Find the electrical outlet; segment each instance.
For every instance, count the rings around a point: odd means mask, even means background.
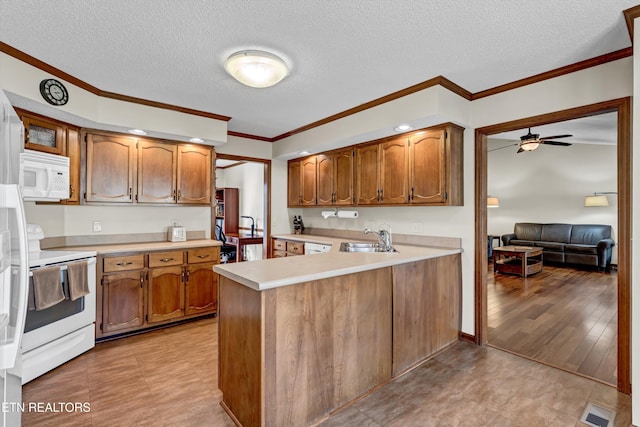
[[[417,223],[412,223],[411,230],[414,233],[422,233],[423,231],[423,224],[421,223],[415,222]]]
[[[93,221],[92,224],[92,228],[93,232],[102,232],[102,223],[99,221]]]

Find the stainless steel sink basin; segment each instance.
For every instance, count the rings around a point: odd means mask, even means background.
[[[372,242],[342,242],[339,250],[342,252],[385,252],[384,248],[378,243]]]

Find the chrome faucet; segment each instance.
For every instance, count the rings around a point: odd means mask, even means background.
[[[392,238],[390,230],[381,229],[377,232],[366,228],[363,230],[364,234],[375,234],[378,239],[380,244],[385,252],[390,252],[394,251],[392,243]]]

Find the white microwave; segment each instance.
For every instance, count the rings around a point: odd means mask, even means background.
[[[19,183],[24,201],[57,201],[69,198],[69,158],[64,156],[56,155],[26,149],[20,155]]]

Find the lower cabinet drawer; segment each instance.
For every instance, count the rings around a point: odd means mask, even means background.
[[[169,252],[157,252],[149,254],[149,268],[180,265],[183,263],[183,251],[171,251]]]
[[[275,250],[286,251],[286,248],[287,242],[283,240],[279,240],[275,239],[273,241],[273,249]]]
[[[278,250],[273,250],[273,256],[274,258],[279,257],[285,257],[287,256],[287,252],[286,251]]]
[[[207,247],[205,248],[188,249],[187,254],[187,263],[190,264],[206,262],[212,262],[217,263],[219,259],[219,255],[220,247]]]
[[[135,270],[144,268],[144,254],[136,254],[138,255],[120,256],[110,256],[104,258],[103,270],[105,273],[110,272],[126,271],[131,270]]]

